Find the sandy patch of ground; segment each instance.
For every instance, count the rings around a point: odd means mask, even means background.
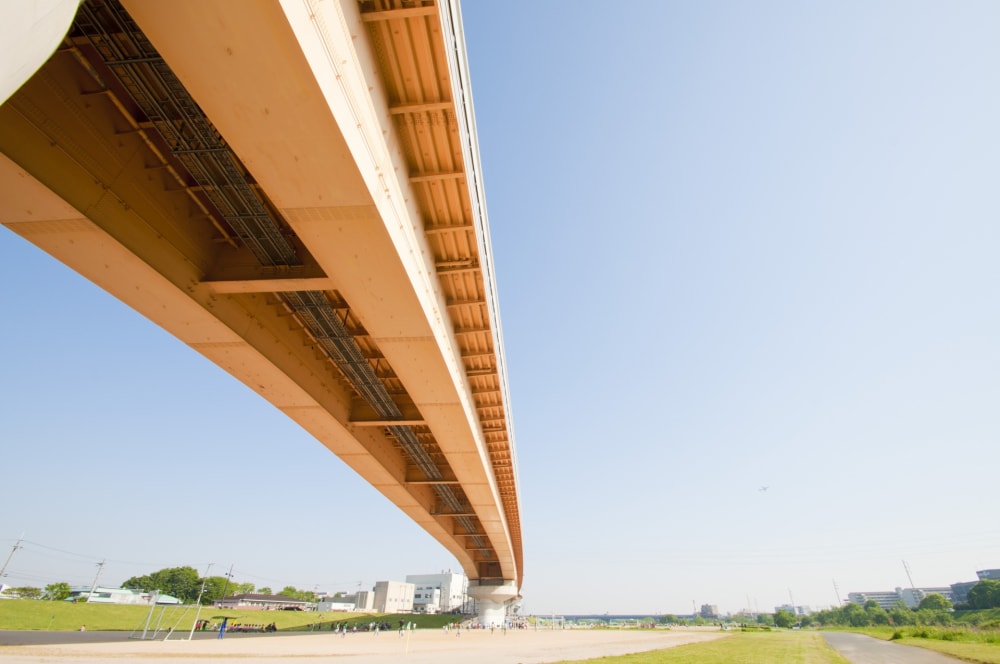
[[[8,646],[0,650],[4,664],[92,664],[96,662],[140,660],[145,664],[176,664],[182,660],[209,664],[231,664],[236,660],[249,659],[254,664],[276,664],[290,661],[335,661],[343,659],[344,664],[386,664],[405,661],[410,664],[453,664],[472,662],[476,664],[541,664],[566,660],[577,660],[660,649],[718,638],[724,632],[677,629],[673,630],[541,630],[509,631],[463,630],[460,636],[453,631],[418,630],[402,638],[395,632],[349,634],[343,637],[334,634],[280,635],[216,640],[170,641],[131,641],[66,645]]]

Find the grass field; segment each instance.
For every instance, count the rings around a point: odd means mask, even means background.
[[[905,638],[894,641],[901,644],[915,646],[947,654],[965,661],[981,664],[1000,664],[1000,645],[987,643],[961,642],[925,639],[921,638]]]
[[[36,600],[2,600],[0,604],[0,630],[77,630],[84,624],[88,630],[106,631],[130,631],[143,628],[149,619],[150,630],[159,625],[160,630],[189,631],[195,621],[197,607],[155,607],[151,614],[149,606],[127,606]],[[217,623],[225,616],[232,622],[247,624],[275,624],[279,631],[308,630],[312,626],[327,630],[331,624],[347,621],[348,625],[363,625],[375,620],[384,620],[395,627],[400,619],[416,622],[418,628],[438,628],[457,619],[452,615],[422,615],[410,614],[397,616],[377,614],[283,611],[250,611],[224,610],[203,606],[199,617]]]
[[[705,643],[684,645],[668,649],[615,657],[608,657],[586,660],[588,664],[596,663],[623,664],[850,664],[847,660],[826,644],[820,633],[809,631],[775,631],[748,633],[737,632],[729,636]]]

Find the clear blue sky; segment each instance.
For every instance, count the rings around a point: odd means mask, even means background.
[[[1000,222],[1000,4],[992,2],[651,2],[640,4],[468,1],[463,8],[518,444],[525,550],[524,609],[536,613],[681,613],[708,602],[728,612],[789,602],[825,607],[850,591],[907,586],[905,559],[917,586],[948,585],[1000,564],[996,469],[1000,463]],[[9,583],[39,585],[61,580],[88,584],[105,557],[102,581],[115,582],[169,565],[234,567],[237,581],[335,591],[456,566],[448,554],[324,448],[221,370],[7,231],[0,233],[2,391],[0,395],[0,556],[23,531],[30,543],[12,559]]]

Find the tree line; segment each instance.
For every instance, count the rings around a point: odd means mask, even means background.
[[[982,580],[969,590],[967,602],[953,606],[951,602],[939,594],[930,594],[923,598],[916,609],[910,609],[901,602],[896,606],[887,610],[881,607],[873,599],[862,605],[852,603],[844,606],[818,612],[809,616],[809,620],[821,625],[861,627],[881,625],[898,626],[921,625],[948,625],[957,621],[951,609],[958,611],[1000,608],[1000,581],[992,580]]]
[[[269,587],[257,587],[252,583],[234,581],[225,576],[213,576],[201,577],[195,568],[187,566],[159,569],[146,575],[132,577],[123,582],[121,587],[146,592],[157,592],[175,597],[187,604],[196,603],[200,595],[202,605],[210,605],[224,597],[247,593],[277,594],[303,601],[314,602],[319,600],[316,592],[298,589],[288,585],[276,593]],[[71,593],[71,586],[63,581],[47,585],[44,589],[28,586],[8,589],[7,594],[23,599],[46,599],[60,601],[68,598]]]
[[[157,591],[177,598],[186,604],[197,602],[200,594],[201,604],[208,605],[229,596],[252,593],[281,595],[304,601],[314,602],[319,599],[315,592],[298,589],[293,586],[287,586],[275,593],[267,586],[257,588],[253,583],[232,581],[226,576],[216,576],[200,577],[195,569],[188,566],[165,568],[147,575],[130,578],[123,583],[121,587],[145,591]]]

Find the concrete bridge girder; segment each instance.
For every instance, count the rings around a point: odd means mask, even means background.
[[[302,425],[449,549],[473,579],[479,576],[480,553],[469,548],[451,519],[436,514],[432,488],[407,483],[406,469],[382,429],[353,425],[352,395],[330,366],[322,366],[301,331],[292,329],[267,293],[302,283],[341,291],[404,384],[464,491],[506,577],[517,578],[516,562],[491,465],[419,219],[398,171],[390,124],[382,124],[378,110],[383,108],[369,55],[353,47],[361,26],[354,2],[325,4],[323,20],[357,24],[350,30],[321,30],[302,2],[259,3],[253,12],[232,12],[228,2],[145,3],[126,0],[125,4],[307,248],[308,266],[287,280],[240,267],[240,255],[207,235],[204,221],[193,221],[185,194],[166,190],[138,139],[98,113],[99,101],[66,97],[74,83],[64,69],[43,70],[32,91],[0,111],[0,124],[27,132],[0,145],[0,178],[0,218],[5,224],[150,318],[227,370]],[[55,119],[35,102],[61,96]],[[6,195],[22,183],[28,198]],[[331,47],[347,59],[332,63]],[[325,60],[331,69],[316,71],[315,64]],[[312,30],[312,46],[299,41]],[[254,284],[238,276],[257,273]],[[60,129],[60,122],[77,125],[75,130]]]

